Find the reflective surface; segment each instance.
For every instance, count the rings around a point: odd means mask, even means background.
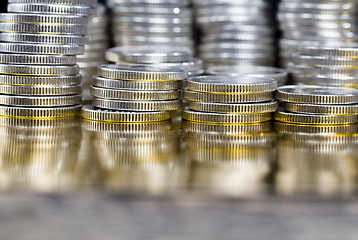
[[[261,133],[233,135],[225,135],[195,132],[183,133],[179,126],[170,122],[143,124],[112,124],[86,121],[78,118],[57,120],[20,120],[0,118],[0,186],[2,190],[17,189],[27,189],[38,192],[58,192],[88,189],[103,189],[115,192],[130,192],[159,195],[178,194],[184,191],[198,193],[208,193],[226,197],[251,197],[267,195],[289,195],[349,196],[355,194],[357,188],[358,150],[355,136],[337,135],[325,136],[297,134],[287,134]]]

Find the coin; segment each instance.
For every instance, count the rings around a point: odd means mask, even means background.
[[[284,111],[279,109],[274,115],[274,119],[277,121],[291,123],[299,124],[314,125],[331,125],[350,124],[357,123],[358,121],[358,115],[327,115],[313,114],[295,113]]]
[[[195,111],[191,110],[188,107],[183,109],[183,119],[190,121],[199,122],[209,123],[222,124],[229,124],[250,123],[254,123],[270,121],[272,119],[272,115],[270,113],[246,114],[229,114],[215,113],[211,113]]]
[[[189,101],[189,108],[195,111],[206,112],[218,113],[239,114],[255,114],[262,113],[275,112],[278,108],[278,102],[276,101],[264,102],[260,103],[242,104],[233,104],[217,103],[203,102],[199,102]]]
[[[159,101],[124,101],[105,99],[97,98],[93,98],[93,106],[100,108],[115,110],[126,111],[139,111],[143,112],[164,111],[174,111],[182,108],[182,105],[181,100]]]
[[[315,56],[324,56],[331,57],[333,56],[337,57],[341,57],[351,59],[357,59],[358,57],[358,51],[356,48],[342,47],[337,47],[321,46],[303,45],[299,47],[299,51],[301,54]]]
[[[323,86],[299,85],[293,85],[289,86],[283,86],[278,88],[275,94],[275,99],[285,102],[303,103],[312,104],[326,104],[330,105],[345,104],[353,104],[358,103],[358,90],[350,88],[337,87]]]
[[[179,68],[165,68],[142,66],[138,65],[137,67],[128,67],[112,64],[107,65],[103,65],[98,67],[98,75],[102,77],[113,79],[127,80],[140,81],[175,81],[182,80],[187,78],[187,71]]]
[[[144,82],[130,81],[113,79],[109,79],[96,76],[93,79],[93,85],[99,87],[106,88],[119,89],[140,90],[176,90],[181,88],[181,81],[177,81],[149,82]]]
[[[43,4],[39,3],[35,2],[37,3],[9,3],[7,7],[8,12],[17,13],[33,13],[56,14],[73,15],[90,17],[91,16],[95,16],[95,9],[91,7],[87,6],[76,6],[70,5],[48,4]]]
[[[20,76],[10,75],[1,75],[0,73],[0,84],[8,85],[23,86],[61,86],[63,85],[68,86],[77,85],[81,83],[81,75],[63,76],[25,76],[18,75]]]
[[[335,66],[321,67],[317,66],[301,65],[295,64],[291,62],[287,63],[287,67],[290,72],[303,74],[308,75],[323,75],[327,76],[338,75],[353,76],[358,75],[358,68],[354,67],[343,67]]]
[[[293,82],[296,82],[311,85],[309,84],[319,85],[334,86],[345,87],[358,88],[358,78],[355,76],[320,76],[322,75],[313,76],[298,74],[291,74]]]
[[[253,93],[257,93],[272,92],[276,90],[277,86],[277,81],[273,79],[269,78],[252,78],[243,76],[241,77],[219,76],[197,76],[199,77],[194,77],[187,80],[187,87],[189,90],[201,92],[212,93],[240,94]]]
[[[180,91],[178,90],[156,91],[142,91],[123,89],[109,89],[92,86],[91,85],[90,91],[92,96],[95,97],[100,98],[120,100],[129,101],[163,101],[170,100],[179,99],[180,95]]]
[[[76,55],[83,54],[85,49],[84,50],[84,46],[74,45],[61,45],[39,44],[17,43],[0,42],[0,52],[11,53],[35,54],[53,54],[58,55],[56,54],[67,55]]]
[[[89,6],[95,8],[97,5],[97,1],[95,0],[10,0],[7,2],[12,3],[24,3],[31,4],[35,3],[48,4],[55,4],[80,6]]]
[[[74,56],[60,55],[36,55],[22,54],[18,54],[0,53],[0,63],[15,64],[31,64],[38,65],[75,65],[76,63],[76,57]]]
[[[12,43],[45,43],[69,45],[83,45],[88,43],[88,37],[83,35],[59,35],[43,34],[21,33],[8,33],[4,32],[0,33],[0,41]],[[79,53],[75,52],[76,54],[80,54],[84,51],[82,46],[81,51],[77,52]],[[60,51],[54,51],[56,52],[54,53],[58,52]]]
[[[236,94],[219,94],[202,92],[198,92],[185,89],[183,90],[184,94],[184,98],[191,101],[202,102],[209,102],[230,103],[239,103],[260,102],[264,102],[271,101],[273,97],[273,92],[256,93]]]
[[[81,94],[82,90],[82,85],[64,86],[21,86],[5,85],[1,85],[0,83],[0,94],[15,95],[20,95],[41,96],[58,96]]]
[[[73,106],[66,107],[46,108],[38,108],[40,107],[32,108],[26,107],[4,106],[0,106],[0,116],[7,117],[15,118],[32,119],[46,119],[63,118],[67,118],[77,116],[79,116],[81,107],[80,105],[77,105]]]
[[[67,66],[51,66],[33,65],[7,64],[0,64],[0,74],[25,75],[47,76],[75,75],[79,74],[79,69],[77,65]]]
[[[106,51],[106,59],[111,62],[121,62],[119,61],[138,63],[154,63],[171,62],[175,62],[188,61],[192,56],[192,52],[189,48],[185,47],[172,47],[162,46],[159,48],[156,46],[124,46],[112,48]]]
[[[20,23],[4,22],[0,22],[0,31],[4,32],[31,33],[52,34],[67,34],[82,35],[86,35],[87,33],[87,27],[85,26],[79,26],[57,25],[46,24],[32,23]]]
[[[122,112],[106,110],[96,109],[90,105],[86,105],[82,107],[82,117],[86,119],[97,121],[115,123],[121,123],[128,122],[126,123],[143,122],[152,122],[165,121],[171,119],[171,112]]]
[[[56,15],[34,14],[29,14],[9,13],[2,13],[0,16],[0,22],[24,23],[48,24],[61,25],[68,25],[87,26],[88,24],[88,19],[84,17],[77,16],[61,15]]]
[[[52,96],[27,96],[5,95],[1,95],[0,93],[0,104],[3,105],[17,106],[40,107],[57,107],[70,106],[77,105],[81,103],[81,95],[59,96],[54,97]]]
[[[357,115],[358,113],[358,104],[336,105],[326,105],[310,104],[292,103],[286,102],[284,103],[283,104],[283,108],[288,111],[293,112],[299,113],[316,114],[337,115]]]

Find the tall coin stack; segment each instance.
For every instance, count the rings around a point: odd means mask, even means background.
[[[287,84],[288,78],[288,71],[284,69],[280,68],[271,67],[263,66],[227,66],[222,65],[218,66],[213,66],[209,67],[205,70],[206,74],[215,75],[221,75],[238,77],[244,75],[246,75],[250,77],[267,78],[272,78],[276,80],[278,86],[282,86]]]
[[[297,52],[300,44],[317,45],[321,46],[326,45],[332,45],[345,46],[358,41],[357,26],[358,1],[352,0],[345,0],[341,1],[331,0],[282,0],[279,5],[279,10],[278,17],[280,28],[284,36],[280,41],[280,61],[283,68],[290,60],[291,55]]]
[[[304,45],[299,47],[299,52],[291,55],[291,61],[287,66],[292,78],[293,83],[297,83],[332,86],[351,87],[358,88],[358,48],[337,47],[309,46]]]
[[[194,46],[192,38],[192,11],[189,7],[189,0],[113,0],[113,9],[112,32],[114,44],[117,46],[140,45],[174,46],[187,46],[193,48]]]
[[[202,33],[201,43],[199,47],[199,57],[204,60],[205,66],[218,65],[251,65],[272,66],[276,66],[276,50],[275,46],[276,38],[276,30],[273,23],[272,10],[272,2],[263,0],[245,0],[241,1],[233,0],[210,0],[206,1],[198,0],[193,1],[195,9],[195,17],[197,26],[201,29]]]
[[[325,137],[329,138],[333,135],[338,135],[348,137],[357,132],[358,114],[358,90],[351,88],[336,87],[326,86],[293,85],[278,87],[275,98],[281,102],[283,107],[276,112],[274,116],[275,121],[275,128],[277,132],[289,134],[295,134],[308,135],[314,138]]]
[[[93,97],[93,105],[96,109],[87,110],[88,106],[84,106],[82,116],[87,119],[99,121],[120,123],[125,122],[154,122],[163,121],[171,119],[171,112],[182,108],[182,104],[180,94],[181,81],[187,79],[187,74],[186,70],[171,68],[166,68],[148,67],[140,65],[130,67],[112,64],[108,65],[103,65],[98,67],[98,75],[94,79],[91,88],[91,94]]]
[[[83,96],[84,104],[89,98],[90,100],[89,88],[92,82],[93,75],[96,75],[97,71],[97,67],[106,63],[105,56],[105,52],[109,47],[109,38],[107,30],[108,22],[108,18],[106,15],[106,9],[104,5],[98,4],[96,11],[96,17],[90,18],[88,25],[88,37],[89,39],[88,44],[85,45],[85,54],[77,56],[77,63],[80,68],[80,73],[82,77]]]
[[[26,118],[61,118],[73,116],[79,113],[82,89],[78,66],[76,64],[76,56],[84,52],[84,45],[87,41],[87,31],[88,17],[94,15],[95,0],[10,0],[8,6],[8,13],[0,15],[0,60],[0,104],[4,112],[3,116]]]
[[[269,78],[261,78],[218,76],[201,76],[188,79],[187,84],[187,89],[184,90],[184,98],[189,101],[189,107],[183,109],[183,125],[183,129],[188,132],[208,132],[226,134],[245,134],[265,132],[271,132],[271,126],[272,112],[276,111],[278,107],[278,103],[273,100],[273,93],[277,87],[277,81]]]

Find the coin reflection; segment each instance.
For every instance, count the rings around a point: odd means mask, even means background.
[[[271,170],[271,166],[275,156],[275,150],[273,146],[275,135],[274,133],[261,133],[251,134],[231,135],[208,133],[199,133],[189,132],[184,139],[187,157],[192,161],[191,170],[191,187],[197,189],[201,189],[227,196],[243,196],[248,197],[260,194],[268,190],[267,179]]]
[[[22,187],[41,191],[52,191],[71,187],[75,186],[78,181],[75,173],[78,154],[79,144],[81,140],[80,118],[44,120],[38,120],[16,119],[0,117],[0,169],[1,173],[0,184],[2,188]]]
[[[350,134],[326,134],[288,133],[286,132],[279,137],[278,143],[278,171],[276,177],[276,185],[278,193],[286,195],[303,194],[316,194],[325,196],[329,196],[351,194],[356,190],[358,164],[355,150],[357,146],[354,135]]]
[[[114,124],[83,120],[83,129],[91,134],[91,145],[93,148],[93,156],[99,164],[102,177],[101,181],[105,187],[117,191],[145,192],[155,194],[170,191],[175,186],[181,186],[185,181],[180,179],[186,179],[184,168],[178,161],[180,158],[179,153],[180,147],[179,130],[177,126],[173,125],[171,121],[150,123]]]

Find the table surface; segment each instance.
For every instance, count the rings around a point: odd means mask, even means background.
[[[169,122],[146,124],[110,124],[91,122],[75,118],[71,119],[40,121],[17,121],[0,119],[0,187],[2,191],[0,198],[0,232],[4,239],[48,239],[49,234],[55,239],[119,239],[184,239],[357,239],[358,233],[357,223],[358,207],[357,196],[358,156],[356,142],[343,136],[322,141],[307,139],[294,135],[284,136],[268,133],[223,137],[218,135],[196,134],[183,134],[178,126]]]

